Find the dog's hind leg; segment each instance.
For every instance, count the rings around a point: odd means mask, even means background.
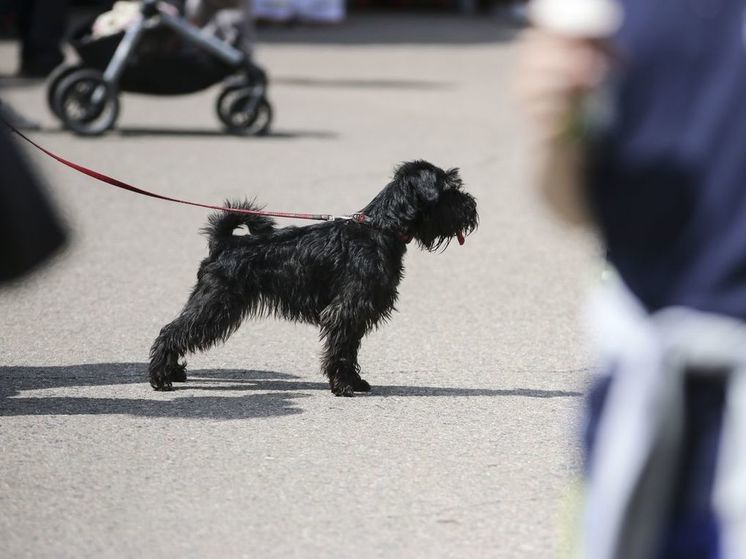
[[[349,397],[353,396],[355,392],[366,392],[370,390],[370,385],[360,377],[357,357],[362,337],[365,333],[365,326],[353,318],[356,314],[340,312],[339,307],[333,304],[325,310],[322,316],[322,325],[321,332],[325,345],[324,353],[322,359],[322,371],[328,377],[331,390],[335,395]]]
[[[213,277],[209,274],[201,274],[183,310],[177,318],[162,328],[150,351],[149,377],[151,386],[156,390],[172,390],[172,382],[181,382],[186,381],[185,364],[178,362],[187,352],[203,351],[214,345],[219,341],[224,341],[239,327],[247,305],[245,294],[227,284],[224,279]]]

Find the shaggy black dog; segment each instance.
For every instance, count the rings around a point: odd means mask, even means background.
[[[219,341],[225,341],[246,317],[271,315],[318,326],[325,345],[321,368],[329,380],[332,392],[339,396],[352,396],[355,391],[369,391],[371,386],[360,377],[357,357],[362,337],[390,316],[398,295],[397,288],[403,274],[403,258],[408,241],[413,240],[429,252],[445,246],[456,236],[461,244],[464,236],[477,228],[478,218],[475,198],[464,191],[457,169],[445,171],[425,161],[403,163],[395,172],[394,178],[362,211],[364,218],[357,220],[339,220],[303,227],[276,228],[273,220],[263,216],[223,212],[210,216],[205,232],[209,235],[209,256],[201,263],[197,276],[197,283],[180,315],[161,330],[151,349],[149,371],[151,385],[157,390],[172,390],[172,382],[186,381],[185,364],[178,361],[187,352],[204,351]],[[246,225],[251,235],[234,236],[234,229]],[[256,209],[255,205],[245,202],[232,205],[236,208]]]

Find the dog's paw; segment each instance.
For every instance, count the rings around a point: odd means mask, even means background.
[[[186,367],[186,362],[180,363],[170,372],[169,377],[170,381],[175,382],[184,382],[187,380]]]
[[[339,386],[331,390],[336,396],[341,397],[354,397],[354,390],[352,386],[347,385],[345,386]]]
[[[170,381],[165,381],[155,382],[151,381],[151,385],[155,391],[173,391],[174,389]]]
[[[157,391],[169,391],[173,390],[173,388],[170,376],[163,373],[162,369],[155,369],[150,371],[149,376],[149,381],[152,388]]]
[[[330,381],[330,387],[332,392],[335,396],[350,397],[354,397],[354,385],[346,379],[344,380],[336,380]]]
[[[356,392],[370,392],[371,388],[370,384],[365,380],[359,377],[353,382],[353,390]]]

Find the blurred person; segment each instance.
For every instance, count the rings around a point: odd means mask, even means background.
[[[0,196],[0,284],[20,278],[47,260],[64,245],[66,236],[56,212],[49,201],[41,183],[28,162],[12,139],[8,127],[2,122],[9,117],[5,107],[0,103]]]
[[[2,110],[2,116],[7,123],[19,130],[24,130],[37,131],[41,129],[41,124],[36,120],[31,119],[19,112],[6,102],[0,100],[0,110]]]
[[[332,24],[341,23],[346,17],[346,7],[345,0],[254,0],[255,15],[260,21],[281,22],[299,21],[303,23],[316,24]]]
[[[539,185],[551,207],[568,222],[594,225],[604,242],[606,258],[617,274],[595,293],[588,316],[601,359],[600,373],[588,397],[586,475],[588,479],[579,555],[589,559],[742,559],[746,557],[746,157],[742,154],[746,140],[746,51],[743,3],[734,1],[652,2],[648,0],[622,0],[624,23],[609,41],[548,26],[528,31],[522,41],[518,90],[534,128],[537,149]],[[583,31],[584,21],[566,21],[565,30]],[[572,10],[565,1],[565,19]]]
[[[511,16],[515,22],[519,24],[525,24],[528,20],[528,0],[514,0],[510,6],[510,12]]]
[[[15,30],[14,19],[14,0],[0,0],[0,38],[4,38],[12,34]]]
[[[21,42],[21,49],[19,73],[22,77],[38,78],[45,77],[64,60],[61,48],[66,29],[69,1],[65,0],[15,0],[13,7],[17,15],[17,21]]]

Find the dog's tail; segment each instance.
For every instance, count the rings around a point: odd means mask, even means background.
[[[233,236],[234,230],[242,225],[247,227],[251,235],[267,235],[275,230],[275,221],[267,216],[223,211],[209,215],[207,224],[201,231],[208,236],[210,252],[213,252],[235,237]],[[245,200],[241,201],[226,200],[225,207],[256,211],[263,209],[252,201]]]

